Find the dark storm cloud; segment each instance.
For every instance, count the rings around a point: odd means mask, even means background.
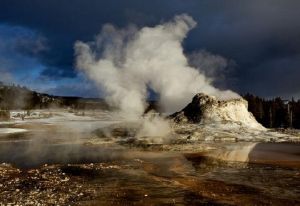
[[[31,30],[24,27],[17,26],[13,26],[2,24],[0,24],[0,70],[1,74],[0,77],[0,81],[8,82],[13,80],[18,80],[18,79],[28,75],[28,74],[35,75],[35,69],[39,64],[38,58],[42,52],[46,50],[47,48],[43,37],[39,35],[36,31]]]
[[[245,71],[245,75],[247,75],[247,79],[245,81],[245,86],[248,87],[243,89],[262,96],[272,97],[278,95],[284,97],[289,98],[293,96],[300,97],[300,75],[299,67],[300,63],[300,55],[298,55],[279,58],[270,59],[249,70]],[[247,86],[251,84],[251,87]]]
[[[221,55],[226,58],[236,62],[235,71],[230,73],[236,81],[228,84],[233,89],[239,92],[251,92],[266,96],[281,95],[300,95],[300,86],[296,77],[300,76],[300,64],[299,60],[300,50],[300,0],[253,0],[249,1],[225,0],[154,0],[150,1],[132,0],[127,1],[119,0],[102,1],[96,0],[45,0],[41,1],[35,0],[0,0],[0,23],[5,23],[11,25],[18,25],[38,31],[47,39],[47,50],[38,53],[39,61],[45,65],[45,69],[41,73],[41,75],[55,78],[64,77],[76,78],[73,66],[74,59],[73,54],[73,45],[76,40],[90,41],[99,31],[104,23],[111,23],[122,28],[130,23],[135,24],[140,27],[145,25],[150,26],[168,20],[176,14],[185,13],[189,14],[198,22],[198,26],[189,35],[184,44],[187,53],[197,50],[205,49],[210,52]],[[28,52],[29,55],[37,56],[34,52]],[[280,80],[280,86],[277,85]]]

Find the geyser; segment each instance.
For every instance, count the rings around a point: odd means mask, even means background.
[[[248,102],[242,98],[239,98],[227,100],[218,100],[214,97],[201,93],[199,93],[193,97],[192,102],[187,105],[184,109],[169,116],[176,122],[179,123],[192,123],[215,124],[226,124],[232,126],[242,126],[247,128],[251,128],[259,130],[266,130],[263,126],[257,122],[253,114],[248,111]]]
[[[203,92],[210,95],[213,95],[221,99],[229,99],[239,96],[231,91],[222,91],[212,86],[210,79],[206,78],[199,68],[190,67],[183,51],[182,43],[188,32],[196,26],[196,22],[189,15],[183,14],[175,16],[173,20],[154,27],[145,27],[138,30],[135,26],[131,26],[126,29],[117,29],[112,25],[108,24],[104,26],[100,34],[96,36],[94,41],[85,43],[80,41],[76,41],[75,49],[77,60],[77,67],[85,72],[92,80],[96,82],[104,93],[107,101],[110,105],[116,108],[127,118],[139,118],[145,110],[148,90],[150,88],[159,95],[159,105],[164,111],[168,113],[177,111],[185,106],[188,102],[196,93]]]

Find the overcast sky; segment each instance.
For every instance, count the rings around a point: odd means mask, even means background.
[[[250,92],[265,97],[281,96],[287,98],[300,98],[300,0],[253,0],[249,1],[229,0],[155,0],[148,1],[134,0],[112,0],[106,1],[94,0],[0,0],[0,81],[13,82],[31,87],[33,89],[59,95],[98,96],[99,94],[92,83],[74,69],[74,44],[76,40],[91,41],[105,23],[110,23],[122,28],[132,23],[139,27],[152,26],[171,19],[174,15],[185,13],[193,17],[198,23],[197,27],[190,32],[184,43],[184,49],[187,54],[200,50],[204,50],[221,56],[233,63],[228,66],[232,67],[225,74],[226,87],[240,93]]]

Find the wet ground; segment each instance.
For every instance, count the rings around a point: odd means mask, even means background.
[[[12,167],[11,165],[0,165],[0,174],[1,184],[0,195],[2,204],[23,204],[36,205],[40,204],[49,205],[154,205],[299,205],[300,187],[300,174],[298,169],[277,167],[264,165],[233,163],[227,163],[209,159],[185,157],[178,154],[152,153],[144,153],[136,152],[132,154],[128,154],[128,158],[113,158],[109,160],[104,160],[100,163],[56,164],[44,165],[33,168]]]
[[[42,123],[10,124],[12,128],[16,127],[29,130],[24,133],[2,134],[0,140],[0,161],[7,164],[0,164],[0,205],[123,205],[300,205],[300,195],[299,144],[293,143],[270,143],[256,144],[250,147],[241,143],[201,143],[202,147],[208,148],[217,145],[221,148],[251,148],[251,152],[247,153],[247,162],[232,162],[229,158],[242,155],[239,153],[223,152],[223,159],[213,150],[208,150],[204,152],[180,151],[161,151],[161,147],[145,148],[134,148],[122,145],[102,144],[91,144],[91,131],[98,123],[90,120],[82,122],[72,121],[71,126],[78,125],[86,129],[74,130],[66,130],[65,126],[60,126],[61,122],[48,124]],[[186,145],[187,148],[200,147],[200,145]],[[87,130],[84,124],[89,125]]]

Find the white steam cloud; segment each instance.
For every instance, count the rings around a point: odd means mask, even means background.
[[[201,50],[199,51],[193,52],[189,54],[188,55],[188,59],[189,65],[196,68],[203,74],[214,84],[212,85],[217,85],[225,88],[230,81],[231,83],[236,80],[232,77],[232,74],[233,70],[236,65],[235,61],[231,60],[229,60],[219,55],[213,54],[205,50]]]
[[[197,93],[202,92],[222,99],[238,97],[238,95],[231,91],[222,91],[212,86],[210,80],[198,69],[188,65],[188,61],[183,51],[182,43],[188,32],[196,26],[196,22],[189,15],[183,14],[175,16],[173,20],[154,27],[145,27],[139,30],[135,27],[131,26],[126,29],[118,29],[109,24],[104,26],[100,34],[96,37],[95,41],[86,43],[79,41],[75,43],[75,50],[77,58],[77,67],[81,69],[93,80],[94,80],[105,93],[107,102],[112,106],[117,108],[128,117],[138,117],[142,115],[147,105],[146,101],[149,87],[159,95],[159,104],[165,112],[173,112],[183,108],[192,98]]]

